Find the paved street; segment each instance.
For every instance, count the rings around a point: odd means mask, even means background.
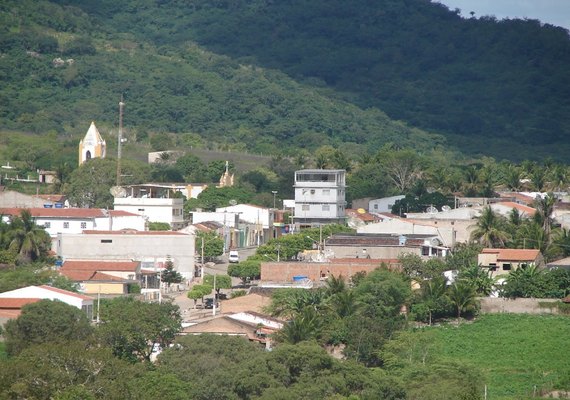
[[[168,297],[172,298],[175,304],[179,305],[183,321],[186,321],[200,319],[212,316],[212,309],[194,309],[194,300],[187,298],[187,290],[175,293],[171,293]],[[206,263],[204,270],[204,274],[217,275],[223,275],[227,274],[228,264],[227,254],[219,257],[218,263]],[[239,254],[240,260],[244,260],[248,257],[254,254],[257,248],[253,247],[252,248],[240,249]],[[242,281],[238,278],[232,278],[232,284],[237,285]],[[198,305],[202,302],[198,299]]]

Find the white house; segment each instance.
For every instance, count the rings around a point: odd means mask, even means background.
[[[112,231],[93,231],[87,230],[80,234],[58,234],[55,249],[57,255],[64,260],[71,259],[110,260],[127,260],[140,261],[143,269],[159,271],[163,267],[168,257],[173,262],[175,270],[188,280],[195,276],[195,235],[180,232],[164,231],[138,231],[134,230]]]
[[[170,185],[148,184],[142,185],[134,185],[126,187],[114,194],[114,209],[138,214],[142,216],[149,222],[162,222],[170,224],[171,228],[175,230],[181,229],[185,224],[183,213],[183,198],[176,194],[179,190],[176,186]]]
[[[433,225],[433,221],[421,221],[406,219],[395,218],[358,227],[356,233],[363,234],[382,234],[405,235],[414,235],[418,234],[427,235],[431,235],[438,238],[444,246],[453,247],[456,241],[456,231],[453,226],[439,226]]]
[[[295,171],[295,203],[294,222],[304,225],[316,225],[324,223],[329,223],[344,222],[346,203],[345,198],[346,186],[345,179],[346,171],[342,170],[307,169]]]
[[[54,239],[60,233],[80,233],[84,230],[113,230],[132,229],[145,231],[145,222],[144,218],[137,214],[121,211],[98,209],[72,208],[28,208],[37,225],[43,226],[47,233]],[[20,215],[23,209],[19,208],[0,208],[0,213],[4,222],[9,222],[11,217]]]
[[[399,195],[397,196],[385,197],[383,198],[370,200],[368,204],[368,211],[373,213],[377,213],[386,212],[391,213],[392,208],[396,201],[406,198],[404,195]]]
[[[251,237],[246,242],[258,245],[262,244],[273,237],[274,210],[268,208],[247,204],[240,204],[232,206],[217,208],[215,213],[220,214],[227,213],[226,222],[231,221],[231,215],[234,214],[238,216],[238,220],[248,225],[249,225],[247,234]]]
[[[92,319],[93,311],[93,298],[88,296],[60,289],[45,285],[40,286],[29,286],[6,292],[0,293],[0,299],[41,299],[58,300],[82,310],[85,312],[90,320]]]

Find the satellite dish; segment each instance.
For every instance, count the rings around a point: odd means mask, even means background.
[[[451,210],[451,207],[447,205],[443,205],[445,206],[442,206],[442,211],[447,212]]]
[[[235,206],[237,203],[238,202],[234,199],[231,199],[229,202],[229,203],[231,206]]]
[[[434,214],[438,212],[438,211],[435,207],[431,206],[426,209],[426,212],[430,214]]]
[[[126,197],[126,189],[120,186],[114,186],[110,188],[110,192],[113,197],[120,198]]]
[[[366,213],[366,210],[362,208],[358,208],[360,209],[357,209],[357,211],[359,214],[363,214]]]

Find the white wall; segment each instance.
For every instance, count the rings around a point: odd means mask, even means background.
[[[134,198],[130,197],[120,198],[114,198],[114,209],[125,211],[141,215],[147,217],[149,222],[162,222],[169,223],[173,229],[178,229],[182,227],[184,222],[183,209],[183,199],[179,198]]]
[[[0,293],[0,298],[36,298],[54,300],[58,300],[78,308],[80,309],[85,305],[92,305],[94,301],[86,296],[62,293],[37,286],[29,286],[26,287],[7,292]]]
[[[237,227],[236,224],[236,220],[238,220],[240,215],[239,213],[231,212],[198,212],[194,211],[196,212],[192,212],[192,223],[194,224],[208,221],[212,221],[220,223],[227,227],[233,228]]]
[[[267,208],[255,206],[244,204],[241,204],[233,206],[218,208],[216,210],[217,213],[224,213],[225,211],[229,213],[239,213],[239,219],[251,224],[261,224],[264,229],[267,229],[273,226],[273,211]]]

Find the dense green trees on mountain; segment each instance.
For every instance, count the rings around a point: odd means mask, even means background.
[[[324,144],[350,143],[352,154],[361,153],[390,141],[406,147],[427,148],[445,144],[444,139],[390,120],[379,108],[395,118],[430,131],[445,133],[449,141],[470,153],[482,153],[510,159],[537,158],[546,154],[565,160],[567,152],[569,77],[567,66],[570,46],[567,31],[533,21],[497,21],[491,17],[464,20],[442,5],[421,0],[367,2],[317,1],[276,2],[272,1],[154,1],[132,0],[122,2],[81,0],[33,1],[5,1],[0,7],[0,79],[2,83],[0,127],[44,133],[50,131],[78,138],[93,119],[109,132],[117,128],[117,102],[122,93],[128,105],[124,123],[130,140],[147,140],[155,131],[200,134],[208,145],[268,152],[292,152],[293,147],[312,149]],[[202,46],[227,57],[208,52]]]

